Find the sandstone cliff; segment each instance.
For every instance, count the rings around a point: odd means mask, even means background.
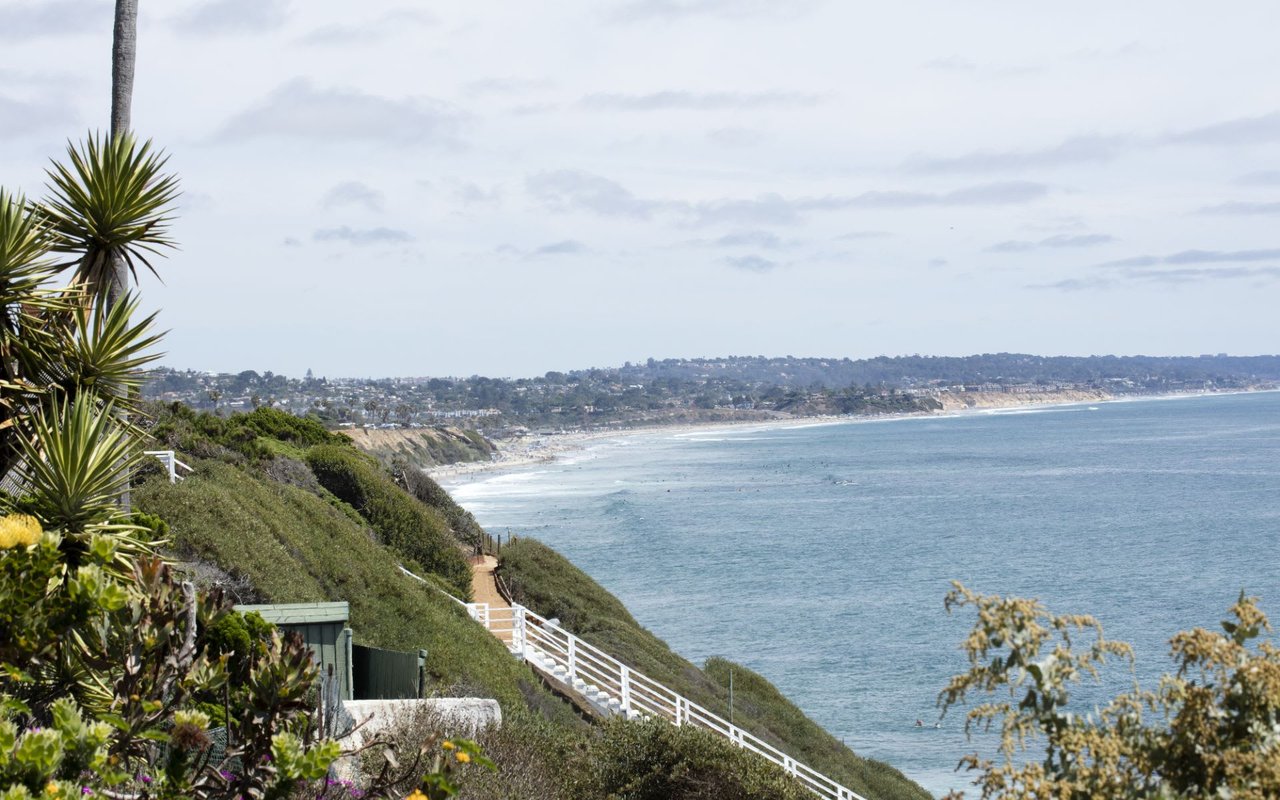
[[[382,429],[364,428],[345,429],[340,432],[351,438],[357,446],[387,464],[399,457],[420,468],[459,463],[489,461],[495,450],[494,445],[476,431],[462,428],[440,426],[442,427]]]
[[[1102,390],[1062,390],[1046,392],[980,392],[942,393],[937,398],[942,402],[944,411],[962,410],[968,408],[1004,408],[1031,405],[1105,401],[1112,399],[1112,394]]]

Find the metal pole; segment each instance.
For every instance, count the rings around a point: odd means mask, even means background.
[[[624,716],[628,715],[630,711],[631,701],[630,672],[629,668],[625,665],[621,667],[621,678],[620,682],[621,696],[621,710]]]

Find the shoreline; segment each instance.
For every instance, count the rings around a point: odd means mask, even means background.
[[[1040,400],[1034,395],[1016,395],[984,394],[977,404],[957,406],[936,411],[894,413],[875,415],[822,415],[776,419],[690,422],[612,430],[597,430],[548,435],[529,435],[510,440],[494,441],[498,456],[490,461],[457,463],[425,469],[425,473],[434,480],[450,482],[452,489],[478,475],[505,471],[554,462],[562,457],[585,450],[592,442],[661,434],[676,436],[736,430],[770,430],[915,419],[937,419],[1033,408],[1055,408],[1104,403],[1133,402],[1244,394],[1280,390],[1275,388],[1224,391],[1208,391],[1116,396],[1100,392],[1091,397],[1085,392],[1045,393]]]

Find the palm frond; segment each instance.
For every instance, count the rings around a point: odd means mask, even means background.
[[[68,165],[55,162],[47,172],[51,197],[42,208],[51,223],[53,252],[73,255],[72,259],[59,265],[60,269],[75,267],[74,282],[85,286],[94,297],[103,296],[113,281],[116,258],[124,261],[136,281],[139,263],[159,277],[145,255],[176,247],[168,235],[173,202],[180,193],[176,176],[162,173],[168,157],[153,150],[150,140],[139,145],[130,134],[112,137],[92,133],[80,148],[68,142]]]

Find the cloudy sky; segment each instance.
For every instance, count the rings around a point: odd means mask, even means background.
[[[161,308],[170,366],[337,376],[532,374],[649,358],[737,354],[851,356],[1017,351],[1050,354],[1268,354],[1280,351],[1280,69],[1274,53],[1280,3],[1240,0],[1227,9],[1194,2],[899,2],[874,4],[816,0],[612,0],[438,3],[378,0],[142,0],[133,126],[166,149],[185,189],[175,233],[183,247],[141,284],[148,306]],[[0,0],[0,184],[39,196],[48,159],[109,119],[110,0]]]

